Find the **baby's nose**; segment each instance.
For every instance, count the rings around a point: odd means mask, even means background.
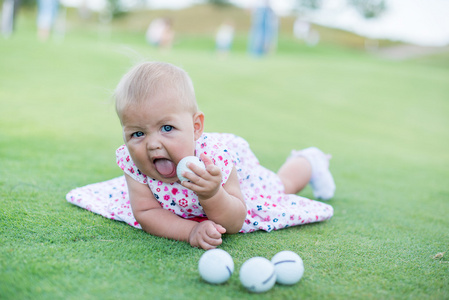
[[[148,150],[153,150],[162,148],[161,147],[161,143],[158,138],[152,137],[151,136],[148,140],[147,145]]]

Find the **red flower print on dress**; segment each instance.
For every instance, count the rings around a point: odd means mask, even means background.
[[[186,207],[188,206],[188,202],[187,200],[183,198],[182,200],[181,198],[178,202],[181,207]]]
[[[251,232],[259,229],[269,231],[316,221],[327,219],[328,215],[332,215],[332,209],[319,202],[315,203],[307,199],[303,199],[294,195],[286,195],[282,183],[279,178],[270,172],[260,169],[260,164],[248,147],[247,143],[240,138],[227,134],[210,134],[198,139],[195,145],[195,153],[198,157],[202,153],[208,156],[221,170],[221,186],[227,182],[235,165],[245,198],[248,214],[240,232]],[[117,161],[119,166],[139,182],[148,184],[152,192],[157,195],[162,207],[181,217],[190,217],[204,215],[202,207],[198,200],[197,194],[193,190],[188,190],[177,182],[167,183],[149,178],[138,169],[126,147],[122,146],[117,154]],[[120,208],[120,203],[114,217],[123,217],[131,208]],[[126,199],[123,194],[117,196],[113,195],[121,201],[114,201],[115,198],[108,199],[115,204]],[[137,220],[133,219],[129,224],[133,224]],[[78,199],[74,196],[73,203]],[[122,189],[126,191],[126,184]]]
[[[271,221],[271,217],[269,216],[267,216],[261,220],[264,222],[267,222]]]

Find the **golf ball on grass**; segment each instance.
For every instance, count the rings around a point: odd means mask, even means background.
[[[180,181],[188,181],[188,179],[181,175],[185,172],[187,172],[194,173],[187,167],[187,163],[190,162],[205,169],[205,167],[204,163],[200,161],[198,157],[194,156],[189,156],[185,157],[178,163],[177,168],[177,176]]]
[[[243,286],[247,289],[252,292],[258,293],[265,292],[271,289],[274,285],[276,281],[276,276],[274,266],[272,262],[265,258],[261,257],[253,257],[245,262],[240,269],[240,280]]]
[[[276,275],[276,282],[285,285],[292,285],[300,281],[303,275],[304,271],[304,267],[303,262],[300,256],[294,252],[290,251],[282,251],[273,256],[271,260],[274,266]]]
[[[200,275],[206,282],[214,284],[220,284],[225,282],[229,279],[232,274],[234,270],[234,263],[232,258],[229,253],[221,249],[213,249],[205,252],[201,257],[199,261],[198,267]]]

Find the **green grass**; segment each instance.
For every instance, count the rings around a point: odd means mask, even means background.
[[[286,38],[282,40],[278,54],[262,59],[251,58],[243,51],[235,51],[225,60],[218,60],[209,47],[211,41],[199,36],[196,41],[180,35],[181,42],[169,53],[161,53],[145,45],[138,34],[114,33],[110,39],[99,40],[95,32],[79,29],[70,31],[63,43],[37,41],[30,20],[22,20],[16,35],[8,40],[0,40],[0,299],[7,299],[239,299],[243,298],[278,299],[449,299],[449,186],[447,182],[449,175],[449,70],[444,56],[404,62],[383,61],[355,51],[326,45],[311,49]],[[233,132],[246,138],[264,165],[276,171],[291,150],[315,145],[332,154],[331,168],[337,183],[336,197],[329,202],[335,209],[334,217],[326,222],[267,233],[262,232],[225,236],[222,248],[233,256],[237,270],[228,283],[220,286],[209,285],[201,280],[197,271],[197,262],[203,252],[185,243],[157,238],[122,223],[109,220],[69,204],[64,195],[73,188],[119,176],[122,172],[115,164],[115,149],[122,143],[119,123],[115,115],[110,96],[121,75],[135,62],[143,58],[165,60],[184,67],[193,78],[200,107],[206,113],[206,131]],[[300,283],[290,287],[278,285],[262,295],[252,295],[245,291],[238,280],[238,270],[244,261],[254,256],[271,257],[280,250],[293,250],[304,259],[305,273]],[[308,187],[301,195],[313,197]]]

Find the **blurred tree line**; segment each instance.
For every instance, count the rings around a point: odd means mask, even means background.
[[[122,15],[126,13],[126,8],[122,5],[121,0],[107,0],[108,4],[108,8],[111,12],[114,17],[116,17]],[[15,0],[18,1],[19,5],[26,7],[33,7],[37,6],[37,4],[38,0]],[[146,1],[142,0],[140,1],[143,3]]]
[[[369,19],[378,17],[385,12],[387,8],[385,0],[347,0],[345,4],[352,6],[365,18]],[[297,5],[300,10],[316,10],[321,8],[324,0],[297,0]]]
[[[352,6],[361,14],[366,18],[374,18],[380,16],[386,9],[385,0],[347,0],[347,4]],[[297,3],[300,8],[313,9],[320,9],[323,3],[323,0],[297,0]],[[207,0],[208,3],[219,6],[228,5],[230,4],[228,0]]]
[[[36,4],[36,0],[21,0],[19,1],[21,5],[28,6],[34,6]]]
[[[387,8],[385,0],[346,0],[347,4],[352,6],[364,17],[368,19],[373,18],[379,17]],[[299,10],[312,10],[321,9],[323,2],[323,0],[297,0],[297,6]],[[122,6],[121,0],[107,0],[111,12],[114,17],[122,15],[126,13],[126,9]],[[217,6],[223,6],[230,5],[229,0],[207,0],[204,2]],[[38,0],[18,0],[21,5],[26,6],[35,6]],[[143,3],[146,1],[142,0],[140,1]]]

